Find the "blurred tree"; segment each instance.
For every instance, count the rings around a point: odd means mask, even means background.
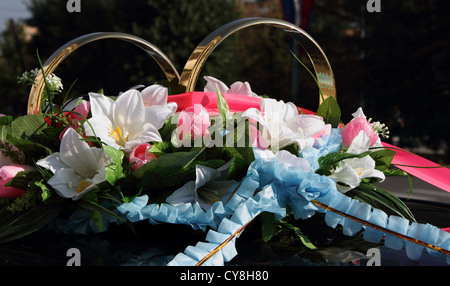
[[[404,128],[396,128],[395,130],[401,132],[401,145],[413,147],[420,143],[436,149],[442,148],[441,143],[450,143],[450,132],[446,126],[446,115],[450,107],[450,70],[448,65],[450,56],[449,46],[450,38],[446,36],[450,27],[448,20],[444,20],[450,7],[450,1],[436,0],[423,2],[394,0],[386,2],[383,6],[383,12],[367,17],[367,41],[364,46],[368,53],[364,63],[366,68],[364,75],[368,85],[366,102],[373,114],[380,114],[380,119],[387,122],[392,120],[395,112],[401,112]],[[396,122],[392,122],[392,128],[398,126]]]
[[[167,55],[180,73],[187,59],[198,43],[214,29],[239,17],[232,1],[223,0],[211,1],[206,0],[194,1],[184,1],[130,0],[126,1],[114,0],[98,0],[82,1],[81,13],[69,13],[66,9],[66,1],[52,0],[32,0],[29,6],[32,16],[28,21],[29,24],[38,28],[39,32],[29,45],[30,50],[38,52],[43,61],[62,45],[75,38],[92,32],[107,31],[123,32],[136,35],[152,43]],[[144,51],[124,41],[110,39],[95,42],[77,50],[60,65],[55,72],[62,79],[66,89],[76,80],[76,84],[71,92],[72,96],[98,90],[103,88],[108,95],[116,95],[120,92],[138,84],[149,85],[166,78],[159,67]],[[229,79],[237,62],[235,49],[235,45],[227,45],[215,52],[205,67],[205,72],[214,70],[218,78]]]
[[[358,106],[363,106],[365,112],[375,120],[388,124],[392,134],[400,135],[398,145],[404,147],[415,147],[422,144],[437,151],[445,151],[448,157],[448,144],[450,140],[450,131],[446,127],[446,115],[450,107],[449,64],[450,52],[447,47],[450,43],[450,39],[447,35],[450,27],[445,13],[450,10],[450,2],[443,0],[420,1],[408,0],[397,0],[381,1],[381,13],[369,13],[366,9],[367,0],[316,0],[311,21],[311,33],[324,50],[332,65],[336,79],[338,100],[343,110],[344,122],[348,121]],[[432,159],[441,160],[445,158],[424,154]]]
[[[31,64],[35,59],[29,52],[25,44],[24,33],[24,25],[13,21],[9,21],[7,27],[0,36],[0,49],[1,53],[0,58],[0,99],[1,97],[0,113],[7,114],[18,114],[26,110],[29,88],[22,87],[17,84],[17,77],[21,75],[25,70],[29,69]]]

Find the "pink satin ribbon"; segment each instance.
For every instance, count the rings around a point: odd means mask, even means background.
[[[408,151],[387,143],[382,142],[382,145],[386,148],[392,148],[396,153],[393,159],[392,164],[402,170],[427,182],[448,192],[450,192],[450,169],[449,169],[422,157]]]
[[[168,102],[176,102],[178,106],[177,111],[181,111],[196,104],[201,104],[207,109],[210,114],[219,114],[219,110],[217,108],[217,93],[213,92],[190,92],[186,93],[168,96]],[[255,97],[242,95],[232,94],[223,94],[227,102],[231,112],[242,112],[250,108],[255,108],[260,109],[260,97]],[[311,111],[303,108],[297,108],[302,112],[306,114],[315,114]]]
[[[396,151],[392,164],[408,173],[450,193],[450,170],[422,157],[392,145],[382,142],[383,146],[387,148],[391,148]],[[217,94],[214,92],[191,92],[175,95],[171,95],[167,98],[169,102],[177,102],[179,111],[183,110],[195,104],[201,104],[207,109],[210,114],[218,114],[217,103]],[[223,94],[229,106],[231,112],[242,112],[250,108],[260,108],[260,102],[261,98],[242,95],[230,94]],[[303,108],[297,108],[302,112],[306,114],[315,114],[314,112]]]

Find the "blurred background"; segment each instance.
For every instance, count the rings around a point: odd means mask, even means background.
[[[392,136],[386,141],[408,149],[441,164],[447,164],[450,158],[449,146],[450,129],[446,120],[450,109],[450,45],[448,12],[450,8],[450,0],[379,0],[381,12],[368,12],[366,0],[170,0],[80,0],[81,12],[68,13],[65,0],[0,0],[0,114],[25,115],[30,88],[17,84],[17,77],[24,72],[38,67],[37,53],[44,62],[53,52],[70,40],[90,32],[111,31],[130,33],[143,38],[155,45],[170,58],[180,73],[193,50],[210,32],[233,20],[253,16],[284,19],[303,28],[318,42],[329,59],[335,75],[338,101],[342,110],[344,123],[349,122],[352,113],[361,105],[367,116],[384,123],[389,127]],[[293,58],[290,51],[294,52],[311,68],[308,58],[284,32],[272,27],[256,26],[239,32],[222,43],[207,61],[202,74],[214,76],[229,85],[235,81],[248,81],[255,93],[290,102],[314,111],[318,104],[318,91],[312,78]],[[125,42],[116,40],[102,40],[80,48],[62,63],[55,72],[62,79],[66,91],[76,80],[71,96],[85,95],[89,92],[103,89],[107,95],[115,95],[137,84],[150,85],[165,77],[154,61],[138,48]],[[200,78],[196,90],[202,90],[206,82]]]

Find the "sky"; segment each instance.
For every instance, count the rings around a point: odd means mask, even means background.
[[[0,0],[0,31],[3,31],[6,27],[6,22],[10,20],[11,19],[16,20],[20,20],[28,18],[30,14],[26,7],[26,2],[27,4],[28,0]]]

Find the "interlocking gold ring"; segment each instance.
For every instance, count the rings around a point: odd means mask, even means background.
[[[284,20],[268,18],[260,18],[259,17],[242,19],[231,22],[217,29],[207,36],[195,49],[188,60],[182,72],[180,80],[180,85],[184,86],[187,92],[194,91],[196,84],[202,68],[210,55],[219,44],[229,36],[236,32],[245,28],[257,25],[267,25],[282,29],[300,44],[308,55],[313,65],[317,80],[325,98],[329,96],[336,97],[336,93],[334,76],[329,62],[322,49],[313,38],[300,28]]]
[[[104,39],[118,39],[127,41],[141,48],[157,62],[165,74],[166,78],[170,81],[174,79],[179,80],[179,75],[174,66],[164,53],[159,50],[156,46],[136,36],[124,33],[108,32],[99,32],[81,36],[67,43],[54,52],[45,62],[43,65],[43,69],[46,75],[53,73],[57,66],[72,53],[80,47],[91,42]],[[44,92],[45,82],[41,72],[39,72],[29,94],[27,114],[36,114],[40,113],[43,90]]]
[[[311,61],[321,90],[322,90],[324,97],[332,96],[336,98],[336,92],[334,76],[329,62],[322,49],[312,37],[300,28],[288,22],[279,19],[265,18],[246,18],[231,22],[217,29],[207,36],[195,49],[188,60],[180,76],[171,62],[159,49],[152,44],[136,36],[123,33],[105,32],[93,33],[79,37],[71,41],[64,45],[52,54],[43,65],[45,74],[51,74],[64,59],[81,46],[94,41],[108,38],[124,40],[132,43],[141,48],[154,58],[162,69],[166,77],[169,81],[178,80],[180,86],[184,87],[186,92],[194,91],[198,79],[201,71],[208,58],[217,46],[229,36],[236,32],[245,28],[257,25],[267,25],[282,29],[300,44],[304,49]],[[29,95],[28,108],[28,114],[35,114],[40,112],[42,98],[45,82],[41,73],[39,73]],[[318,100],[323,100],[320,96]]]

